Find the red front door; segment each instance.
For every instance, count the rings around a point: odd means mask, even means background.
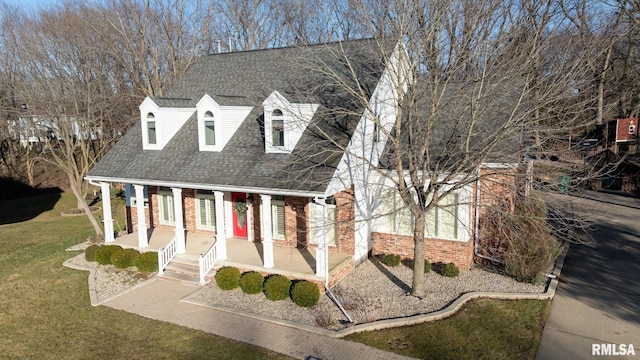
[[[234,237],[241,237],[248,238],[247,225],[247,212],[246,193],[232,193],[232,203],[233,233]]]

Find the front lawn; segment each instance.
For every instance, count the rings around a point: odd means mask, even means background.
[[[171,324],[148,319],[102,306],[94,307],[90,305],[87,280],[88,272],[68,269],[62,266],[62,262],[79,252],[65,252],[66,248],[82,242],[92,234],[92,228],[85,217],[61,217],[60,212],[77,206],[73,194],[49,194],[32,198],[0,201],[0,334],[0,353],[2,358],[51,358],[78,359],[99,358],[147,359],[158,358],[185,359],[199,358],[224,359],[278,359],[287,357],[264,349]]]
[[[456,315],[444,320],[407,327],[354,334],[345,339],[355,341],[384,350],[407,356],[423,359],[534,359],[540,341],[541,335],[550,307],[550,301],[528,300],[518,300],[514,301],[481,299],[468,303]]]

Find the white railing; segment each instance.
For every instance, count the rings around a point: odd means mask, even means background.
[[[175,256],[177,252],[176,237],[174,237],[171,241],[166,247],[159,250],[158,253],[158,261],[159,275],[163,274],[164,270],[169,263]]]
[[[212,269],[216,262],[216,240],[213,244],[205,254],[201,254],[199,258],[200,284],[205,284],[205,277],[208,272]]]

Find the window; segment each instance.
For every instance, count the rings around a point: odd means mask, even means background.
[[[212,120],[205,120],[204,124],[205,136],[205,145],[215,145],[215,128],[214,121]]]
[[[205,230],[216,230],[216,218],[215,199],[213,195],[203,194],[196,194],[196,206],[197,228]]]
[[[458,239],[459,211],[458,198],[458,194],[453,193],[447,195],[441,199],[437,207],[427,214],[425,221],[425,236],[443,239]],[[387,218],[385,229],[391,233],[402,235],[413,236],[415,220],[408,207],[407,209],[395,188],[384,189],[381,196],[381,214]]]
[[[172,193],[168,192],[160,192],[158,196],[159,200],[159,210],[160,224],[169,225],[175,225],[174,200]]]
[[[635,126],[636,125],[632,124],[630,125],[629,126],[629,131],[628,131],[630,135],[636,134],[635,133]]]
[[[136,207],[138,202],[137,201],[135,190],[134,186],[131,184],[126,184],[126,193],[129,199],[128,205],[132,207]],[[148,198],[148,190],[147,186],[144,186],[143,190],[144,204],[144,208],[148,208],[149,203]]]
[[[283,115],[282,110],[277,109],[272,112],[272,146],[285,146],[284,135],[284,119],[276,119],[276,117],[282,117]]]
[[[440,200],[437,207],[427,216],[425,227],[425,233],[434,237],[446,239],[458,239],[458,194],[449,194]]]
[[[309,205],[308,220],[309,218],[308,239],[310,244],[317,244],[318,240],[318,235],[323,229],[320,228],[320,221],[319,217],[322,216],[323,206],[310,201]],[[327,235],[328,237],[327,242],[329,246],[336,246],[337,232],[336,222],[337,211],[335,205],[326,205],[327,210],[326,227]]]
[[[281,239],[285,239],[285,216],[284,211],[285,207],[284,202],[284,198],[281,196],[273,196],[271,201],[272,223],[272,234],[273,238]]]
[[[147,127],[148,143],[153,145],[157,144],[156,131],[156,126],[155,117],[153,113],[148,113],[147,116]]]

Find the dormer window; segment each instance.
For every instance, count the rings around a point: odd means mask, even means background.
[[[156,125],[155,118],[154,114],[150,112],[151,113],[148,113],[146,118],[147,120],[147,127],[148,143],[153,145],[157,144],[156,129]]]
[[[213,113],[210,111],[206,111],[204,115],[204,129],[205,145],[212,146],[216,145],[215,136],[215,125]]]
[[[631,135],[635,134],[636,130],[635,126],[636,125],[633,124],[629,125],[629,127],[628,131],[630,135]]]
[[[279,109],[275,109],[272,113],[272,146],[285,146],[284,137],[284,125],[283,112]]]

